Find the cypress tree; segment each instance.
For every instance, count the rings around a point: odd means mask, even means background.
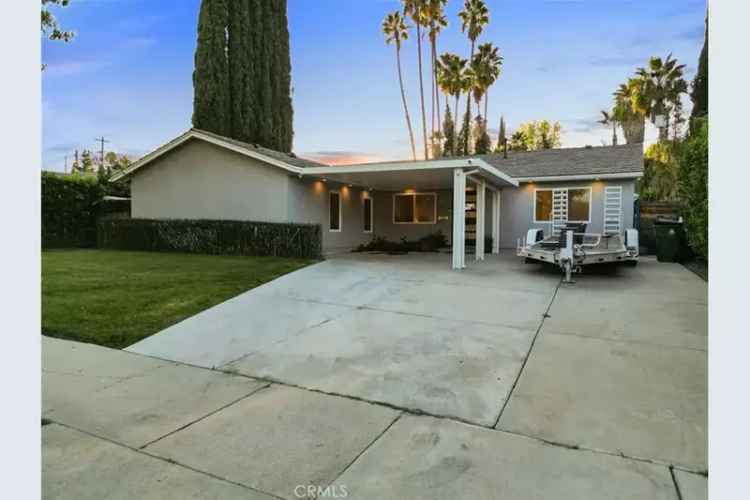
[[[458,135],[458,148],[456,152],[456,156],[463,156],[471,154],[470,148],[471,136],[471,125],[470,112],[465,112],[462,127]]]
[[[693,103],[693,109],[691,113],[691,118],[706,115],[708,112],[708,25],[708,18],[706,15],[704,44],[700,54],[697,72],[693,82],[693,87],[691,95],[691,99]]]
[[[231,0],[229,14],[229,64],[231,107],[231,129],[230,136],[235,139],[247,142],[254,142],[256,138],[256,97],[253,91],[255,79],[256,49],[253,39],[253,32],[251,22],[251,0]]]
[[[450,157],[455,156],[454,146],[455,144],[455,129],[453,117],[450,108],[446,101],[446,107],[444,115],[443,126],[444,143],[443,146],[443,157]]]
[[[227,0],[202,0],[198,24],[198,36],[193,77],[194,95],[193,126],[222,135],[228,135],[230,131],[230,104],[227,24],[228,20],[228,7]]]
[[[291,95],[291,63],[287,11],[287,0],[275,0],[274,4],[276,8],[275,16],[276,22],[276,47],[275,56],[276,66],[273,73],[276,77],[274,84],[274,100],[277,110],[275,114],[275,131],[277,143],[277,150],[284,152],[291,152],[293,137],[293,111]]]
[[[194,126],[239,140],[257,144],[283,152],[291,152],[293,133],[292,123],[293,115],[291,95],[291,66],[287,11],[287,0],[202,0],[198,28],[198,44],[195,57],[194,86],[195,90],[193,121]]]

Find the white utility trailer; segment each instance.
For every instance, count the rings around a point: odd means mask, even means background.
[[[571,274],[582,270],[582,266],[607,263],[626,263],[630,265],[636,265],[639,257],[638,242],[638,230],[628,228],[625,232],[585,233],[585,225],[577,224],[567,224],[552,230],[550,235],[545,237],[542,229],[529,229],[525,238],[518,241],[517,248],[517,255],[531,261],[543,262],[558,265],[565,273],[565,283],[572,283]]]

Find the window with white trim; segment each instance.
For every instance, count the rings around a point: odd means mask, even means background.
[[[338,191],[329,191],[329,231],[334,232],[340,232],[341,230],[342,217],[341,196]]]
[[[437,218],[436,214],[437,210],[437,197],[435,193],[396,193],[393,199],[393,220],[394,224],[435,224]]]
[[[366,196],[363,200],[363,231],[366,233],[373,233],[373,203],[372,198]]]
[[[577,223],[590,223],[591,219],[591,209],[592,191],[591,187],[581,187],[579,188],[562,188],[567,190],[567,210],[568,222]],[[534,223],[546,222],[550,222],[552,215],[553,189],[549,188],[542,188],[534,190]]]

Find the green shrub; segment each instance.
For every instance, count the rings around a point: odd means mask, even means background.
[[[370,242],[360,245],[352,251],[357,252],[375,251],[382,252],[437,252],[439,249],[448,245],[447,239],[441,230],[425,236],[416,241],[409,241],[404,237],[398,242],[392,242],[383,237],[378,236],[374,236]]]
[[[95,176],[65,175],[49,172],[42,172],[41,181],[41,210],[42,248],[61,247],[93,247],[96,243],[96,222],[97,210],[95,205],[104,196],[104,189]]]
[[[99,248],[112,249],[236,255],[271,256],[307,258],[320,258],[322,245],[321,225],[311,224],[275,223],[217,220],[159,220],[103,218],[97,222],[97,241]]]
[[[699,255],[707,259],[708,255],[708,125],[707,119],[695,119],[693,133],[685,140],[680,149],[679,156],[679,189],[684,208],[683,212],[688,242],[691,248]]]

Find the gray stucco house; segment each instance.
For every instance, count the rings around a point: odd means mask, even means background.
[[[322,224],[324,253],[343,251],[370,240],[375,234],[391,240],[414,239],[441,230],[454,245],[453,268],[464,267],[465,239],[476,239],[476,258],[483,258],[485,236],[492,238],[492,253],[514,246],[530,227],[551,231],[554,218],[559,223],[560,210],[566,221],[586,223],[588,232],[620,232],[632,227],[635,181],[643,175],[643,145],[557,149],[529,152],[509,152],[507,159],[500,155],[479,155],[463,158],[330,166],[198,130],[190,130],[137,161],[115,179],[131,176],[132,217],[150,219],[219,219]]]

